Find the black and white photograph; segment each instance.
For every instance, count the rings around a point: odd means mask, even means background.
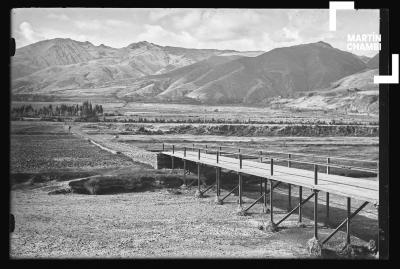
[[[10,147],[9,160],[10,208],[9,259],[136,259],[140,258],[205,259],[380,259],[380,224],[388,219],[380,217],[381,186],[380,130],[381,88],[388,79],[380,69],[380,61],[395,62],[395,55],[383,54],[383,10],[357,8],[350,5],[330,5],[323,9],[235,8],[165,8],[23,7],[10,9],[10,39],[16,50],[10,54]]]

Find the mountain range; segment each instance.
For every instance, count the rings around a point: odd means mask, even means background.
[[[27,96],[32,95],[91,98],[96,97],[111,98],[128,101],[142,100],[153,101],[192,101],[206,103],[234,103],[257,104],[276,97],[293,97],[298,93],[319,90],[332,90],[332,85],[346,77],[378,68],[378,55],[372,58],[362,57],[337,49],[322,41],[318,42],[274,49],[267,52],[259,51],[243,51],[207,49],[196,49],[162,46],[144,41],[131,44],[123,48],[114,48],[103,45],[96,46],[89,42],[81,42],[70,39],[57,38],[38,42],[18,49],[11,64],[12,86],[12,96]]]

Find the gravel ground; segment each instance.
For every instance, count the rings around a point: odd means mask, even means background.
[[[183,190],[181,195],[172,194],[166,190],[108,195],[80,195],[76,194],[56,195],[48,195],[49,186],[27,191],[20,190],[12,192],[14,204],[13,209],[16,219],[16,230],[11,236],[11,258],[40,257],[67,258],[98,257],[130,257],[186,257],[272,258],[309,258],[305,243],[313,236],[312,222],[305,218],[306,228],[296,228],[297,215],[292,216],[282,224],[282,229],[275,233],[259,230],[258,226],[268,223],[269,216],[262,213],[261,205],[257,205],[249,216],[240,216],[236,214],[237,208],[236,197],[230,197],[224,205],[214,205],[214,192],[205,198],[199,199],[194,197],[195,188]],[[338,245],[344,240],[345,233],[341,232],[333,238],[331,244]],[[322,239],[332,230],[320,225],[319,235]],[[279,219],[287,212],[278,207],[275,210],[275,220]],[[361,240],[352,236],[352,243],[360,245],[366,244]],[[244,202],[251,202],[246,197]]]

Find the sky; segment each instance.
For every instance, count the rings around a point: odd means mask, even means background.
[[[347,50],[347,34],[379,34],[379,10],[337,10],[337,31],[329,31],[329,9],[171,9],[159,8],[155,9],[79,8],[21,8],[11,10],[11,29],[18,48],[46,39],[59,38],[69,38],[80,41],[88,41],[96,45],[102,44],[117,48],[124,47],[134,42],[145,41],[164,46],[173,46],[191,48],[231,49],[242,51],[268,51],[274,48],[321,41],[326,42],[341,50]],[[378,51],[352,51],[351,52],[359,55],[374,56]]]

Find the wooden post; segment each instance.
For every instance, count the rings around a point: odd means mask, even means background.
[[[165,146],[163,142],[162,145],[162,151],[165,151]]]
[[[198,163],[198,168],[197,166],[198,170],[197,168],[198,172],[197,170],[198,178],[198,191],[201,195],[200,182],[200,163]]]
[[[299,218],[298,223],[301,224],[302,222],[302,186],[299,186]]]
[[[243,155],[239,154],[239,169],[242,169],[242,156]]]
[[[274,222],[273,221],[273,182],[270,178],[269,182],[270,184],[270,220],[271,226]]]
[[[171,156],[171,168],[173,171],[174,167],[174,156]]]
[[[347,197],[347,217],[346,234],[346,244],[349,245],[350,245],[351,241],[350,243],[350,227],[351,205],[351,198],[349,197]]]
[[[273,174],[273,165],[274,161],[272,157],[270,163],[270,167],[271,177]]]
[[[208,151],[207,149],[208,147],[206,144],[205,147],[206,149],[205,150],[206,155]]]
[[[184,183],[182,183],[186,186],[187,185],[186,182],[186,160],[183,160],[183,179]]]
[[[200,149],[198,149],[198,160],[200,160]]]
[[[216,184],[217,188],[216,192],[217,194],[217,198],[219,198],[220,194],[220,169],[222,168],[217,167],[216,170]]]
[[[186,147],[184,147],[184,157],[186,157]]]
[[[316,190],[314,190],[314,221],[314,238],[318,239],[318,226],[317,228],[318,220],[318,191]]]
[[[172,146],[172,152],[174,155],[174,148],[175,148],[173,144]]]
[[[242,179],[242,175],[243,174],[239,173],[239,197],[238,201],[240,208],[242,205],[242,200],[243,188]]]
[[[219,150],[217,150],[216,155],[216,162],[219,163]]]
[[[292,207],[291,202],[291,184],[288,184],[288,211],[290,211]],[[291,163],[290,158],[291,160],[291,154],[288,154],[288,162],[287,164],[289,169],[291,167]]]
[[[291,184],[288,184],[288,210],[289,212],[292,208],[291,199]]]
[[[264,198],[263,196],[264,204],[264,208],[266,214],[268,212],[267,208],[268,210],[267,205],[267,184],[266,180],[262,180],[264,181]]]
[[[326,221],[325,221],[327,225],[329,222],[329,212],[330,208],[329,203],[329,192],[327,192],[326,195]],[[330,169],[329,165],[330,163],[330,159],[328,156],[327,161],[326,174],[330,174]]]

